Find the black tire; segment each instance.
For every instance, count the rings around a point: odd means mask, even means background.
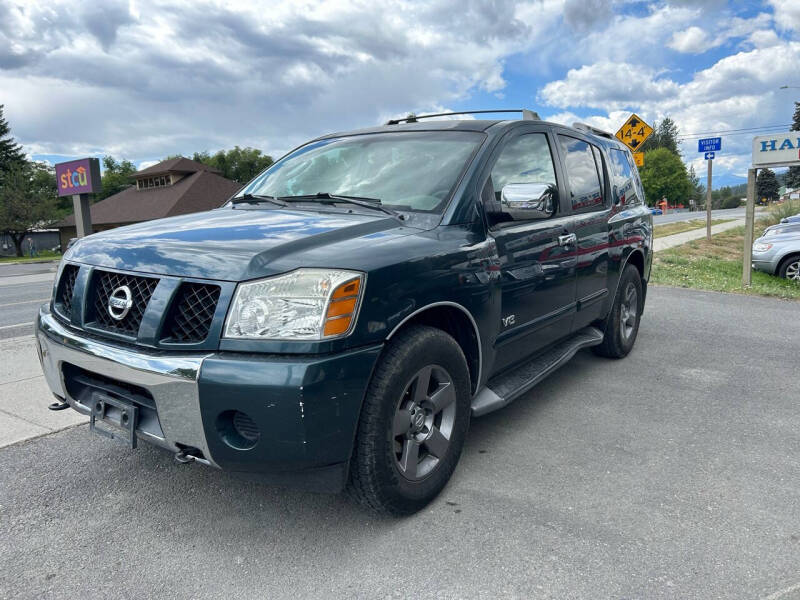
[[[420,510],[435,498],[446,485],[458,462],[469,425],[471,388],[468,367],[462,350],[453,338],[441,330],[432,327],[415,325],[400,333],[388,343],[372,377],[362,408],[350,469],[348,493],[361,504],[379,513],[397,515],[408,515]],[[419,410],[407,408],[416,405],[417,388],[422,390],[425,373],[429,373],[424,393],[428,403],[421,401]],[[416,444],[419,459],[402,461]],[[434,400],[446,396],[446,406],[437,413]],[[449,433],[446,447],[431,443],[436,432],[439,441]],[[431,412],[427,431],[417,416]],[[395,433],[404,426],[406,415],[409,421],[407,432],[401,434]],[[427,435],[428,440],[416,442]],[[451,388],[445,383],[449,377]],[[443,456],[438,458],[433,449]]]
[[[777,273],[779,277],[800,282],[800,255],[794,255],[783,260],[780,265]]]
[[[592,348],[595,354],[606,357],[619,359],[627,356],[634,346],[638,332],[643,306],[642,281],[638,270],[632,265],[626,265],[621,276],[611,310],[603,325],[604,333],[604,340],[601,344]],[[631,320],[630,308],[626,310],[626,305],[630,303],[631,289],[635,295],[636,312]],[[626,324],[623,328],[623,319]]]

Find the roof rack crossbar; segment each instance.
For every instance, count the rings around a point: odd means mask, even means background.
[[[485,110],[459,111],[421,115],[412,115],[405,118],[387,120],[386,125],[393,125],[405,122],[411,123],[423,119],[435,117],[456,115],[475,114],[508,113],[522,113],[523,120],[540,120],[539,115],[534,111],[526,109],[503,109],[499,110]]]
[[[578,122],[573,122],[573,128],[583,131],[587,131],[596,135],[610,139],[615,139],[614,135],[609,132],[600,129],[584,123]]]

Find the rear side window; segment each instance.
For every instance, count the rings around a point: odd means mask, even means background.
[[[592,145],[582,140],[559,134],[558,138],[563,152],[569,188],[571,204],[573,212],[587,212],[604,208],[601,176],[596,162]]]
[[[637,186],[632,168],[626,152],[616,149],[610,149],[609,154],[612,187],[612,191],[615,195],[615,199],[623,205],[631,205],[640,203],[639,191]]]

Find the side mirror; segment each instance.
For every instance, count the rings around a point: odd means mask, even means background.
[[[558,194],[556,185],[545,183],[512,183],[503,187],[501,193],[501,202],[503,210],[509,214],[515,220],[547,219],[554,214]]]

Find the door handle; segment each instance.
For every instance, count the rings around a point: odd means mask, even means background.
[[[560,246],[567,247],[577,242],[577,236],[573,233],[564,235],[560,235],[558,239]]]

